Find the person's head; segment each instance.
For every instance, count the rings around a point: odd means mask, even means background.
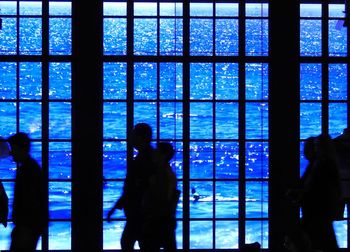
[[[316,154],[315,145],[315,141],[316,137],[311,136],[306,139],[304,143],[304,155],[307,160],[310,161],[314,160]]]
[[[135,149],[140,150],[150,145],[151,144],[152,136],[152,129],[150,125],[146,123],[139,123],[135,125],[132,132],[132,145],[133,145]]]
[[[315,147],[317,156],[321,157],[328,157],[335,158],[336,156],[335,148],[331,137],[329,134],[321,134],[315,138]]]
[[[156,149],[158,156],[159,160],[165,163],[171,162],[169,161],[174,157],[175,153],[175,151],[171,143],[167,142],[159,142]]]
[[[13,134],[7,140],[10,146],[10,153],[12,156],[15,162],[21,162],[21,161],[29,156],[30,148],[30,140],[29,136],[26,133],[20,132]]]

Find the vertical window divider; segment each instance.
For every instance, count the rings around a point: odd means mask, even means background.
[[[49,154],[49,97],[49,46],[49,0],[43,0],[42,3],[42,61],[42,168],[45,186],[45,200],[46,198],[45,212],[47,216],[47,221],[49,224],[49,194],[48,190],[49,186],[49,158],[48,160]],[[48,224],[42,237],[42,248],[44,251],[49,249],[48,234]]]
[[[328,32],[329,32],[328,25],[329,1],[322,1],[321,22],[321,36],[322,46],[321,44],[322,51],[321,55],[322,59],[321,58],[322,66],[322,102],[321,107],[322,107],[321,111],[322,115],[321,122],[322,127],[321,128],[322,133],[328,133],[329,129],[329,108],[328,86],[328,81],[329,72],[328,68],[329,62],[329,48],[328,37],[329,39]]]
[[[245,145],[246,141],[245,126],[245,115],[246,111],[245,96],[245,64],[246,60],[245,49],[246,44],[245,42],[246,30],[245,26],[246,22],[245,1],[241,0],[239,2],[238,11],[239,21],[238,19],[239,33],[238,64],[238,77],[239,75],[238,84],[239,89],[238,94],[238,118],[239,124],[238,135],[239,157],[239,164],[238,183],[239,193],[238,191],[239,199],[239,223],[238,242],[240,248],[245,244],[246,235],[245,237],[246,229],[246,218],[245,209],[246,211],[245,202],[246,193],[245,164]]]
[[[189,40],[190,32],[190,0],[184,0],[183,3],[183,193],[183,251],[189,251],[190,243],[190,224],[189,201],[190,168],[190,120],[189,118],[190,114],[190,64],[189,62],[191,58],[190,55],[190,45],[189,47],[190,39]]]

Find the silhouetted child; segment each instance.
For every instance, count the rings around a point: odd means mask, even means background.
[[[42,233],[47,221],[47,216],[45,213],[45,206],[46,202],[45,198],[44,189],[43,176],[41,168],[35,159],[33,159],[30,154],[30,140],[27,134],[20,132],[9,137],[8,141],[10,145],[10,153],[17,164],[17,168],[14,189],[12,218],[14,225],[11,235],[11,242],[10,251],[35,251],[39,238]]]
[[[179,190],[177,190],[177,180],[176,175],[172,169],[170,162],[175,153],[171,144],[167,142],[160,142],[157,146],[154,157],[154,160],[157,165],[156,173],[150,177],[148,189],[143,200],[144,218],[145,221],[143,225],[143,244],[146,251],[159,251],[162,246],[166,252],[176,251],[176,237],[175,233],[176,227],[176,208],[179,197]]]

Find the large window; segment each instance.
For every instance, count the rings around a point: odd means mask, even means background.
[[[187,6],[181,2],[149,3],[104,2],[104,176],[106,180],[104,192],[104,215],[109,210],[120,195],[127,161],[126,145],[127,121],[148,123],[154,128],[154,141],[165,140],[172,142],[177,152],[172,164],[177,175],[182,193],[177,213],[177,240],[179,248],[202,249],[227,249],[238,248],[240,238],[245,243],[259,241],[264,248],[268,247],[268,85],[268,22],[267,18],[268,4],[240,4],[232,2],[218,3],[210,2],[190,2]],[[114,221],[104,224],[104,249],[120,248],[119,241],[125,219],[122,212],[116,212]]]
[[[100,34],[91,34],[91,39],[101,39],[103,44],[102,59],[103,82],[96,84],[103,87],[102,107],[103,193],[103,216],[99,216],[103,225],[103,250],[118,250],[125,219],[123,211],[117,210],[109,223],[106,219],[107,213],[121,194],[128,161],[136,153],[128,147],[127,137],[133,125],[139,122],[149,123],[153,129],[153,145],[158,141],[170,141],[177,150],[171,164],[177,176],[181,195],[177,210],[177,247],[185,251],[198,249],[225,250],[239,249],[242,244],[257,242],[266,250],[270,245],[270,143],[270,84],[270,1],[213,1],[145,1],[103,0],[103,29]],[[81,168],[72,166],[72,132],[79,131],[72,122],[74,102],[72,89],[84,92],[85,83],[74,83],[72,24],[74,18],[71,1],[36,1],[0,0],[1,29],[0,34],[0,137],[6,137],[18,131],[26,131],[33,140],[32,154],[41,164],[47,179],[48,192],[49,228],[40,241],[39,249],[70,250],[74,239],[72,209],[74,204],[72,194],[72,170]],[[304,4],[300,6],[300,83],[299,118],[300,167],[294,167],[304,173],[306,162],[302,154],[303,142],[307,137],[329,131],[332,137],[339,135],[348,124],[349,66],[348,31],[345,20],[345,3]],[[11,207],[16,164],[10,159],[0,159],[0,178],[8,192]],[[348,214],[344,219],[335,223],[339,246],[348,248]],[[9,248],[12,227],[10,206],[9,227],[0,226],[0,250]]]
[[[339,136],[348,125],[348,76],[349,72],[348,61],[348,44],[347,25],[345,19],[345,4],[302,4],[300,7],[300,54],[301,58],[300,67],[300,112],[301,168],[302,175],[307,165],[302,153],[303,142],[307,137],[316,136],[327,131],[333,137]],[[334,225],[337,232],[338,245],[343,248],[348,247],[348,218],[347,211],[345,211],[345,219],[341,221],[336,221]]]
[[[50,217],[48,232],[40,242],[39,247],[54,249],[70,249],[71,231],[71,99],[71,61],[70,56],[72,51],[71,44],[71,2],[13,1],[0,1],[0,11],[2,26],[0,32],[0,76],[1,118],[0,135],[5,138],[18,131],[26,131],[33,140],[32,153],[42,166],[44,172],[47,176],[48,194],[48,204]],[[0,166],[2,180],[10,199],[10,222],[7,228],[1,227],[1,238],[0,249],[8,249],[12,227],[11,221],[13,186],[16,168],[16,164],[9,159],[3,159]]]

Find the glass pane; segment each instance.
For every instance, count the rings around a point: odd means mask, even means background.
[[[19,131],[22,131],[30,134],[32,139],[33,138],[40,139],[42,136],[42,132],[41,103],[37,102],[23,102],[19,103],[19,112],[20,124]]]
[[[20,68],[19,81],[20,87],[19,91],[20,91],[19,95],[21,99],[30,99],[32,100],[37,99],[41,99],[42,93],[42,66],[41,62],[21,62],[20,64]]]
[[[122,178],[124,179],[126,175],[126,155],[127,157],[126,150],[126,142],[122,141],[124,142],[104,142],[103,149],[103,175],[105,179],[111,179]],[[106,185],[105,189],[109,188],[109,183],[111,182],[106,182],[105,187]]]
[[[2,28],[0,34],[0,55],[13,55],[17,54],[17,22],[16,18],[2,18]]]
[[[71,15],[72,13],[72,6],[71,2],[56,2],[50,1],[49,4],[49,14],[52,15],[60,16],[63,15]]]
[[[1,4],[1,14],[4,15],[17,15],[17,1],[2,1]]]
[[[213,16],[213,4],[211,3],[190,3],[190,16]]]
[[[307,137],[321,134],[321,104],[319,103],[301,103],[300,106],[300,138],[302,139],[306,139]]]
[[[260,63],[248,63],[250,64],[246,64],[246,79],[245,77],[246,83],[246,99],[249,100],[267,100],[269,91],[268,86],[268,64]]]
[[[246,20],[246,36],[245,40],[246,42],[246,46],[245,51],[247,56],[267,56],[268,54],[268,47],[269,49],[268,40],[268,21],[263,19],[254,19],[252,20]]]
[[[238,221],[216,221],[215,224],[216,224],[215,231],[215,247],[218,249],[237,249],[239,241],[238,240]]]
[[[70,250],[71,248],[71,222],[50,222],[49,225],[49,250]]]
[[[345,12],[345,5],[343,4],[330,4],[328,5],[329,11],[329,17],[344,17],[345,15],[344,10]]]
[[[50,18],[49,25],[49,53],[52,55],[71,55],[72,53],[72,19],[70,18]]]
[[[329,38],[328,36],[329,42],[328,40],[329,46],[329,56],[347,56],[347,28],[343,26],[338,27],[338,24],[339,20],[330,20],[329,23]]]
[[[42,53],[42,22],[41,18],[20,18],[19,21],[19,46],[20,54],[31,55],[41,55]]]
[[[159,40],[160,48],[160,54],[163,55],[182,55],[183,51],[183,23],[182,19],[160,19],[160,42]]]
[[[213,222],[211,221],[190,221],[190,249],[209,249],[213,248]]]
[[[160,7],[160,15],[163,16],[182,16],[183,14],[183,4],[181,3],[159,3]]]
[[[49,105],[49,137],[52,139],[70,139],[72,135],[72,123],[71,106],[72,106],[71,102],[50,102]]]
[[[257,4],[255,3],[251,4],[249,3],[245,5],[246,7],[246,16],[251,17],[267,17],[268,15],[268,4]]]
[[[137,16],[153,16],[157,15],[157,3],[134,3],[134,15]]]
[[[126,99],[127,92],[126,83],[126,69],[127,65],[126,63],[116,62],[105,62],[103,72],[104,70],[104,87],[103,89],[104,99]]]
[[[268,237],[269,231],[268,233],[269,228],[268,221],[246,221],[246,232],[245,241],[246,243],[250,243],[259,242],[261,246],[261,248],[265,249],[269,247],[268,241]]]
[[[49,145],[49,161],[48,159],[49,167],[49,179],[61,179],[68,180],[72,178],[71,174],[72,160],[72,151],[71,142],[50,142]]]
[[[5,137],[13,134],[16,133],[16,118],[17,108],[16,103],[8,102],[0,102],[0,105],[2,109],[0,111],[0,116],[2,122],[4,122],[0,124],[0,136]]]
[[[2,225],[0,225],[0,238],[1,242],[0,245],[0,249],[1,251],[5,251],[9,249],[10,248],[11,240],[11,233],[14,226],[12,222],[8,222],[8,226],[6,227],[5,227]]]
[[[329,90],[328,92],[330,101],[331,100],[343,100],[343,101],[347,100],[348,95],[347,94],[348,91],[347,82],[348,77],[347,72],[348,65],[346,64],[329,64]]]
[[[322,65],[320,64],[300,64],[300,99],[303,100],[321,100],[322,96]]]
[[[300,55],[303,56],[321,56],[322,52],[322,47],[321,49],[322,44],[321,21],[319,20],[301,20],[300,23]]]
[[[246,217],[249,218],[267,218],[268,216],[268,182],[266,181],[252,182],[247,181],[249,182],[246,182]]]
[[[212,139],[213,137],[213,104],[208,102],[191,102],[190,105],[190,138],[193,139]]]
[[[238,142],[216,142],[216,146],[215,155],[216,160],[215,165],[216,165],[215,169],[215,173],[216,173],[215,177],[219,179],[238,178],[239,174],[239,146]]]
[[[212,179],[214,174],[213,173],[213,144],[210,142],[192,142],[190,145],[190,178],[207,178]]]
[[[113,249],[121,249],[120,242],[121,236],[124,229],[125,223],[126,222],[122,221],[117,220],[119,221],[114,221],[108,222],[104,221],[103,224],[103,248],[104,250]],[[137,247],[136,245],[135,248]]]
[[[157,107],[155,102],[134,102],[134,125],[141,122],[145,122],[149,124],[152,128],[153,130],[153,136],[157,136],[157,122],[156,124],[157,118]]]
[[[155,19],[145,19],[147,18],[142,19],[136,18],[138,19],[134,19],[134,54],[137,55],[157,55],[158,46],[157,45],[157,20]]]
[[[160,72],[159,76],[160,84],[160,99],[182,99],[183,95],[183,67],[182,63],[176,63],[168,62],[166,63],[160,63]]]
[[[134,66],[134,98],[137,99],[155,99],[157,96],[157,64],[155,63],[151,63],[146,62],[142,63],[135,63]]]
[[[163,139],[182,139],[183,137],[183,133],[182,135],[183,129],[183,120],[182,116],[183,114],[182,107],[182,103],[178,102],[161,102],[160,105],[160,119],[159,117],[160,123],[159,129],[160,133],[160,138]]]
[[[59,62],[51,62],[53,63],[49,63],[49,97],[51,100],[56,99],[71,99],[72,97],[71,91],[72,89],[72,83],[71,63]]]
[[[127,7],[125,2],[103,2],[103,15],[114,16],[125,16],[127,11]]]
[[[238,36],[238,20],[236,19],[217,19],[215,23],[215,49],[216,55],[225,56],[238,55],[238,43],[239,45]]]
[[[215,92],[216,97],[215,98],[219,100],[222,99],[226,100],[229,99],[238,99],[238,64],[236,63],[216,63],[215,68],[215,72],[216,76],[215,81],[216,81],[215,86]]]
[[[193,55],[205,55],[209,56],[213,55],[213,20],[211,19],[191,19],[190,22],[190,54]]]
[[[247,142],[246,145],[246,156],[245,160],[246,172],[246,178],[257,178],[261,179],[264,178],[268,178],[269,170],[269,160],[268,143],[266,142]]]
[[[41,2],[31,1],[19,1],[19,15],[41,15],[42,13],[42,9],[41,4],[42,6]]]
[[[106,218],[108,213],[112,208],[117,200],[119,199],[122,194],[124,182],[122,181],[115,182],[113,181],[108,181],[104,183],[103,194],[103,217]],[[112,218],[125,218],[124,211],[122,210],[117,209],[113,212]],[[114,167],[114,169],[116,168],[118,167]]]
[[[347,126],[347,117],[348,113],[347,104],[345,103],[330,103],[329,106],[329,134],[335,136],[341,134],[343,131]]]
[[[216,102],[215,105],[215,128],[216,138],[219,139],[238,139],[238,103],[228,102],[227,103],[221,102]]]
[[[246,138],[249,139],[268,139],[268,104],[266,103],[246,103],[246,117],[245,115],[246,123]]]
[[[216,3],[216,9],[215,7],[216,14],[214,15],[218,16],[235,17],[239,16],[238,15],[238,4],[236,3]]]
[[[212,99],[213,97],[213,64],[211,63],[191,63],[190,66],[190,99],[198,99],[205,100]]]
[[[320,4],[300,4],[300,17],[321,17],[322,13],[322,5]]]
[[[174,142],[173,145],[176,152],[171,164],[176,174],[178,181],[178,189],[182,191],[180,192],[183,192],[182,184],[180,180],[181,179],[183,179],[183,172],[184,174],[183,165],[183,143],[181,142]],[[180,208],[180,204],[182,206],[179,202],[177,212],[177,216],[178,218],[182,217],[182,208]],[[182,195],[180,195],[180,200],[181,202]],[[181,214],[181,216],[178,215]],[[181,209],[181,213],[180,211]]]
[[[124,18],[104,18],[103,25],[104,33],[103,38],[104,54],[107,55],[126,55],[126,41],[127,43],[126,34],[126,19]]]
[[[1,68],[0,77],[0,84],[1,82],[0,89],[0,99],[4,100],[5,99],[15,99],[16,97],[16,81],[17,77],[16,75],[17,71],[16,67],[17,65],[16,63],[4,62],[0,62],[0,70]],[[0,39],[1,42],[1,37]],[[1,32],[0,35],[1,36]]]
[[[126,113],[127,115],[126,108],[127,104],[124,102],[105,102],[103,108],[104,111],[103,116],[103,122],[104,138],[109,139],[126,139]]]
[[[348,244],[347,246],[348,240],[348,235],[347,237],[348,227],[347,220],[342,220],[344,221],[335,221],[333,224],[334,229],[335,229],[338,246],[341,248],[348,248]]]
[[[49,214],[50,220],[57,219],[70,219],[71,217],[71,207],[72,203],[71,190],[71,182],[49,182]]]
[[[218,218],[238,218],[239,211],[238,200],[239,200],[238,195],[238,182],[229,182],[225,181],[227,182],[216,182],[215,184],[216,188],[215,195],[215,208],[216,206],[215,217]]]

